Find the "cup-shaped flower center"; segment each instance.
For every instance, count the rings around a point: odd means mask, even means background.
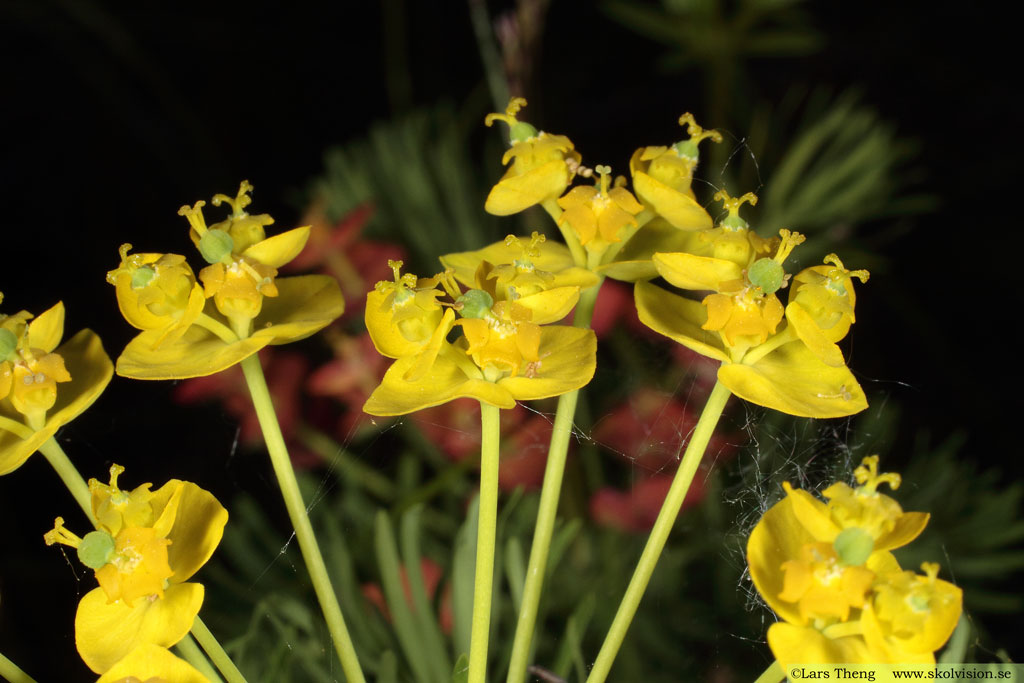
[[[874,573],[863,567],[844,564],[833,546],[827,543],[808,543],[803,546],[799,558],[786,561],[781,568],[784,573],[783,589],[778,598],[796,604],[802,617],[813,622],[816,627],[822,628],[835,621],[846,621],[851,609],[861,608],[874,577]]]
[[[168,547],[171,542],[151,527],[129,527],[121,530],[115,538],[114,550],[107,563],[95,571],[97,580],[111,602],[122,600],[130,607],[137,598],[152,596],[163,597],[168,579],[174,574],[168,563]]]
[[[486,379],[493,381],[509,376],[533,377],[539,367],[540,359],[539,350],[541,334],[541,327],[529,321],[533,314],[528,308],[514,302],[502,301],[493,305],[491,314],[481,318],[463,318],[459,321],[468,343],[467,353],[482,370]]]

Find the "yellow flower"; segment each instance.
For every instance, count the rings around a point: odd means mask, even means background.
[[[641,321],[647,326],[701,354],[722,361],[717,378],[735,394],[748,401],[797,416],[827,418],[853,414],[866,408],[867,402],[862,389],[845,365],[829,366],[819,359],[788,326],[782,326],[784,309],[775,294],[788,280],[782,264],[794,247],[803,241],[803,236],[783,229],[780,240],[772,241],[775,253],[769,257],[754,259],[745,267],[733,260],[685,253],[654,254],[653,262],[659,274],[672,284],[685,289],[714,291],[700,302],[673,294],[647,282],[638,282],[635,287],[635,298]]]
[[[757,590],[782,621],[770,626],[767,637],[770,648],[785,671],[793,664],[863,663],[934,663],[933,653],[949,638],[960,614],[960,589],[936,579],[937,565],[925,565],[925,578],[902,570],[889,550],[904,544],[918,535],[929,517],[922,513],[903,513],[898,504],[875,490],[883,482],[899,484],[898,474],[877,474],[877,456],[871,456],[854,473],[862,486],[855,490],[839,482],[825,489],[828,505],[785,483],[786,497],[771,507],[756,525],[747,544],[749,573]]]
[[[209,679],[189,664],[175,656],[166,648],[151,644],[142,644],[132,650],[128,655],[118,662],[98,679],[96,683],[209,683]]]
[[[687,125],[689,140],[677,142],[670,147],[646,147],[636,150],[630,161],[630,167],[637,196],[645,205],[664,218],[674,227],[683,230],[704,230],[712,227],[712,220],[705,210],[696,202],[691,186],[694,171],[699,161],[698,142],[709,138],[719,144],[723,138],[716,130],[704,131],[689,112],[679,118],[679,125]]]
[[[81,657],[93,671],[103,674],[142,643],[170,647],[188,633],[204,599],[203,585],[187,581],[207,561],[219,543],[227,520],[227,512],[211,494],[192,483],[173,479],[156,491],[150,491],[151,484],[144,484],[129,492],[119,489],[117,480],[124,468],[113,465],[109,485],[90,479],[93,511],[98,521],[98,528],[81,539],[66,529],[60,517],[45,538],[47,544],[60,543],[75,547],[82,562],[94,570],[99,586],[81,600],[75,619],[76,643]]]
[[[525,239],[509,234],[504,241],[494,243],[480,250],[442,255],[440,259],[445,267],[452,270],[456,280],[466,287],[485,289],[498,299],[504,299],[514,295],[523,298],[545,291],[565,287],[575,287],[581,290],[596,285],[599,278],[592,272],[576,265],[568,248],[561,243],[548,241],[544,235],[534,232],[527,243]],[[485,263],[492,266],[484,272],[480,267]]]
[[[937,578],[939,567],[936,563],[922,563],[923,576],[907,571],[890,574],[881,578],[875,585],[873,599],[865,606],[862,619],[865,640],[872,654],[885,661],[934,663],[933,653],[945,644],[957,625],[962,609],[962,590],[955,585]]]
[[[604,251],[609,244],[626,240],[631,236],[623,233],[623,228],[639,226],[635,216],[644,208],[629,191],[621,187],[609,188],[611,168],[604,166],[597,166],[599,177],[597,185],[575,187],[557,201],[564,211],[557,221],[559,225],[566,223],[575,231],[581,244],[590,251]]]
[[[380,283],[367,299],[367,325],[380,353],[397,358],[367,401],[363,410],[374,415],[399,415],[440,404],[461,397],[471,397],[502,408],[513,408],[516,401],[546,398],[582,387],[592,378],[596,361],[596,339],[590,330],[547,324],[563,318],[577,301],[579,287],[560,287],[521,297],[496,301],[493,290],[473,289],[461,294],[450,270],[431,279],[418,279],[411,275],[400,276],[396,266],[394,283]],[[460,328],[464,334],[453,343],[446,339],[454,326]],[[454,301],[438,301],[445,294]]]
[[[485,202],[485,211],[495,215],[508,215],[516,213],[536,204],[559,197],[569,185],[580,160],[579,154],[573,151],[573,144],[566,136],[538,132],[530,123],[517,121],[516,114],[527,104],[525,98],[512,98],[504,114],[492,113],[485,118],[485,124],[490,127],[496,119],[508,123],[511,148],[503,155],[502,164],[512,162],[502,179],[492,188]]]
[[[205,302],[203,288],[196,281],[195,277],[184,256],[173,254],[127,254],[133,246],[125,244],[120,247],[121,263],[117,269],[108,272],[107,281],[115,286],[119,307],[126,320],[134,327],[141,330],[155,330],[161,332],[154,341],[154,349],[166,341],[173,342],[180,338],[202,313]]]
[[[812,267],[800,272],[794,279],[789,302],[786,309],[786,318],[799,338],[825,363],[832,366],[843,365],[842,354],[836,343],[845,337],[854,321],[855,298],[852,279],[856,277],[863,283],[867,281],[869,274],[866,270],[847,271],[836,254],[830,254],[824,258],[825,265]]]
[[[25,311],[9,316],[0,315],[0,476],[16,469],[63,425],[73,419],[91,405],[109,383],[113,369],[98,337],[89,330],[83,330],[59,347],[64,325],[64,308],[61,302],[34,319]]]
[[[202,212],[204,201],[178,211],[189,220],[191,237],[209,265],[200,272],[203,295],[214,302],[196,314],[193,289],[183,298],[185,264],[176,264],[176,311],[185,311],[173,315],[158,326],[147,327],[129,343],[115,365],[119,375],[140,379],[175,379],[211,375],[232,366],[270,344],[281,344],[301,339],[321,330],[341,314],[345,305],[335,279],[322,275],[276,278],[277,269],[295,257],[302,249],[310,233],[307,226],[267,238],[263,228],[274,221],[267,215],[252,216],[245,212],[252,186],[244,180],[235,199],[216,194],[213,205],[230,204],[234,212],[224,221],[207,227]],[[135,272],[112,271],[114,284],[130,288]],[[141,307],[126,298],[133,311],[124,315],[137,328]],[[144,313],[166,314],[165,310],[154,310],[149,301],[139,301],[149,307]],[[147,289],[154,286],[153,280],[144,283]]]

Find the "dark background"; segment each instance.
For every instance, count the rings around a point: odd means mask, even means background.
[[[118,265],[117,246],[128,240],[144,251],[181,251],[186,228],[176,208],[216,192],[232,193],[242,177],[253,181],[258,210],[273,214],[282,230],[297,223],[308,184],[321,170],[322,150],[363,135],[372,121],[440,100],[486,111],[489,101],[465,3],[181,2],[170,4],[39,0],[0,3],[3,99],[0,168],[3,312],[40,311],[63,299],[70,333],[87,326],[99,332],[113,357],[133,334],[119,314],[104,272]],[[805,7],[827,42],[816,56],[753,63],[750,80],[759,97],[773,99],[796,81],[841,89],[854,84],[902,136],[918,139],[925,186],[941,203],[890,248],[889,268],[860,289],[853,366],[869,394],[889,396],[902,405],[900,438],[908,445],[925,428],[938,440],[958,430],[967,433],[963,455],[1016,479],[1022,472],[1016,428],[1019,406],[1019,263],[1017,123],[1021,104],[1016,63],[1016,28],[982,5],[968,10],[962,3],[817,3]],[[703,85],[697,76],[666,75],[651,66],[660,48],[611,22],[595,5],[555,0],[550,12],[530,118],[548,130],[568,132],[579,148],[624,166],[634,146],[661,140],[682,110],[698,108]],[[73,515],[75,506],[40,456],[0,481],[0,512],[4,533],[0,563],[0,650],[41,680],[88,680],[74,650],[72,626],[75,598],[90,588],[92,579],[41,543],[56,514]],[[230,448],[234,428],[217,412],[172,408],[168,386],[115,379],[97,405],[61,433],[61,441],[86,476],[100,476],[113,460],[133,467],[136,481],[174,476],[200,481],[227,501],[238,489],[267,486],[262,469],[227,465],[209,455]],[[728,121],[707,124],[730,130]]]

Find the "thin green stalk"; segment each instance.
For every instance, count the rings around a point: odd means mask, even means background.
[[[753,683],[780,683],[786,679],[786,673],[778,662],[774,661]]]
[[[187,635],[175,645],[182,657],[198,670],[213,683],[223,683],[223,679],[219,675],[191,636]]]
[[[198,614],[194,620],[191,632],[209,658],[229,683],[247,683],[244,677],[216,638],[209,630]]]
[[[52,437],[40,446],[40,451],[51,465],[88,518],[91,524],[95,527],[97,523],[92,511],[91,496],[88,486],[83,478],[57,441]]]
[[[258,356],[254,354],[240,363],[247,382],[268,451],[300,549],[323,613],[345,676],[350,683],[364,683],[365,679],[360,665],[306,510],[274,408]]]
[[[570,392],[559,397],[548,454],[543,483],[520,609],[514,637],[507,683],[521,683],[525,680],[551,541],[556,519],[569,442],[579,395],[579,390]],[[578,327],[588,327],[592,318],[594,306],[601,282],[582,292],[573,324]]]
[[[678,469],[618,610],[588,678],[586,683],[601,683],[605,681],[659,559],[705,450],[731,393],[724,385],[716,382],[692,434]]]
[[[0,678],[2,678],[10,683],[36,683],[36,681],[0,652]]]
[[[468,683],[485,683],[490,623],[497,515],[500,429],[500,408],[481,402],[481,467],[474,591],[471,628]]]

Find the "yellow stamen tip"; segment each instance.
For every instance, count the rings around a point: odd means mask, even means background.
[[[857,482],[861,485],[860,489],[866,493],[872,494],[876,492],[877,487],[883,483],[887,483],[892,490],[897,490],[901,484],[902,480],[901,476],[897,473],[878,473],[878,469],[879,455],[872,455],[864,458],[861,465],[854,472],[854,476]]]
[[[695,120],[694,116],[690,112],[686,112],[680,118],[678,122],[680,126],[685,125],[691,141],[696,143],[709,138],[718,144],[723,140],[722,135],[717,130],[711,129],[705,131]]]
[[[252,200],[248,193],[252,192],[254,188],[248,180],[243,180],[240,184],[238,192],[234,198],[229,197],[223,194],[218,194],[213,197],[211,201],[214,206],[219,206],[223,203],[228,203],[232,208],[234,218],[246,216],[244,209],[251,204]]]
[[[734,214],[744,203],[748,203],[752,206],[756,206],[759,198],[752,192],[748,192],[737,198],[731,197],[727,190],[723,189],[716,192],[713,198],[716,201],[721,201],[725,209]]]

